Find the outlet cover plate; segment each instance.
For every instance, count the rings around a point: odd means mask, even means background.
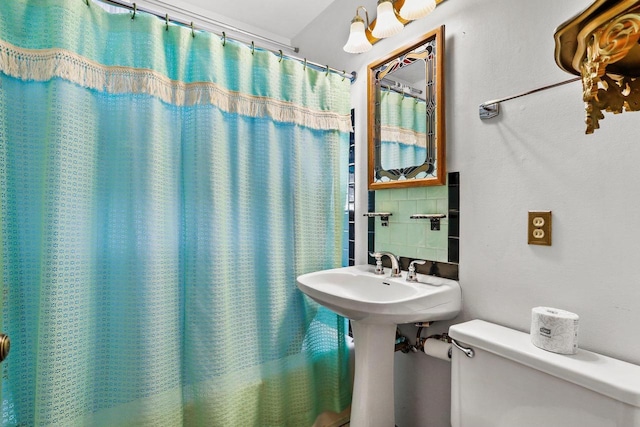
[[[552,242],[552,220],[551,211],[528,211],[528,244],[551,246]]]

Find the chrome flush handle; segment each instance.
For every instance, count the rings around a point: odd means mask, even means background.
[[[458,349],[464,353],[467,357],[472,358],[474,357],[475,353],[473,349],[471,348],[464,347],[458,343],[455,339],[451,339],[451,343]]]

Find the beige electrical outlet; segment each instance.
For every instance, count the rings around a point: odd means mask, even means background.
[[[543,245],[551,246],[552,242],[551,211],[528,211],[528,244]]]

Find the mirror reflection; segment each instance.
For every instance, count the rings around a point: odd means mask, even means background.
[[[426,97],[430,98],[429,109],[434,110],[433,94],[419,88],[425,88],[425,78],[426,62],[424,57],[428,56],[431,46],[427,46],[419,52],[415,52],[405,55],[407,65],[400,67],[401,62],[394,62],[395,70],[386,64],[378,72],[377,82],[379,86],[380,100],[379,104],[380,114],[380,150],[381,168],[384,172],[405,170],[411,166],[426,163],[433,166],[434,153],[427,154],[427,102]],[[429,172],[434,172],[433,167],[431,171],[427,170],[417,172],[416,176],[427,177]],[[433,146],[433,134],[429,144],[432,152]]]
[[[445,181],[444,121],[443,73],[443,26],[435,31],[424,36],[418,41],[369,65],[369,189],[426,185],[442,185]]]

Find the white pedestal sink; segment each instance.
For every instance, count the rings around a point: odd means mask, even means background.
[[[297,282],[300,290],[317,302],[343,316],[351,319],[355,346],[355,374],[350,426],[355,427],[394,427],[393,365],[396,324],[452,319],[459,313],[461,305],[461,291],[457,281],[418,274],[418,282],[406,282],[406,271],[402,277],[390,278],[387,270],[383,276],[374,274],[374,267],[367,264],[309,273],[298,277]]]

